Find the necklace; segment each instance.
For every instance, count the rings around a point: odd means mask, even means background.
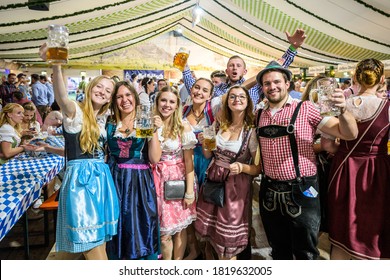
[[[195,119],[198,124],[199,122],[203,117],[204,116],[203,111],[202,111],[200,115],[196,115],[193,109],[193,107],[191,107],[191,110]]]
[[[229,129],[231,132],[236,133],[236,132],[241,130],[242,128],[242,126],[240,126],[234,127],[230,126]]]
[[[123,131],[127,134],[129,134],[131,132],[131,128],[130,130],[129,125],[125,125],[128,127]],[[132,122],[134,119],[135,118],[131,119],[128,123]],[[122,128],[124,126],[124,122],[122,120]]]

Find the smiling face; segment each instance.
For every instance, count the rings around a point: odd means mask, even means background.
[[[118,89],[114,102],[116,102],[116,105],[121,114],[129,114],[135,111],[136,105],[137,105],[135,100],[134,95],[130,90],[130,89],[123,85],[118,88]]]
[[[166,92],[161,92],[161,93],[157,101],[158,111],[161,115],[163,119],[166,119],[170,117],[175,111],[178,107],[179,106],[178,102],[178,98],[174,93],[169,91],[164,91]]]
[[[110,102],[112,93],[113,93],[114,87],[114,86],[111,80],[104,78],[103,77],[96,85],[92,87],[91,92],[91,99],[92,103],[95,108],[101,107],[106,104]]]
[[[290,83],[286,81],[282,73],[277,71],[271,71],[273,72],[268,72],[263,75],[262,80],[262,89],[269,103],[271,108],[279,105],[284,104],[288,97],[288,90]]]
[[[245,92],[244,89],[240,88],[232,88],[229,92],[227,99],[228,99],[228,106],[232,112],[237,111],[241,112],[245,110],[248,104],[248,97]]]
[[[212,90],[212,85],[206,80],[198,79],[195,83],[191,89],[191,97],[194,104],[202,104],[204,103],[211,98]]]
[[[244,61],[240,58],[236,57],[232,57],[228,62],[226,71],[225,71],[230,81],[234,83],[238,81],[243,78],[243,77],[247,72],[247,70]]]

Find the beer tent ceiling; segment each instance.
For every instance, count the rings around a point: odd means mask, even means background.
[[[171,33],[181,27],[184,38],[202,47],[227,57],[238,54],[244,57],[248,63],[261,66],[270,60],[281,56],[288,45],[284,31],[293,33],[296,28],[303,28],[306,32],[307,38],[292,66],[303,67],[322,65],[334,65],[353,62],[370,57],[385,60],[390,59],[390,0],[314,0],[310,1],[298,0],[190,0],[175,1],[171,0],[139,0],[135,1],[105,0],[78,0],[46,1],[36,0],[36,2],[50,2],[49,11],[36,11],[28,9],[27,1],[18,1],[2,0],[0,6],[0,58],[8,62],[24,63],[29,65],[42,63],[37,54],[37,49],[45,41],[48,24],[64,24],[70,29],[70,65],[81,64],[86,58],[100,60],[101,66],[104,67],[103,55],[121,51],[144,44],[149,40],[166,33]],[[193,12],[197,2],[202,10],[200,21],[195,27],[192,26]]]

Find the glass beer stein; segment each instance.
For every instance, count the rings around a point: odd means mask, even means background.
[[[152,137],[153,135],[153,113],[152,106],[146,105],[138,105],[137,107],[136,122],[136,137],[139,138],[145,138]]]
[[[322,116],[337,116],[341,114],[340,108],[335,106],[333,101],[330,100],[331,95],[337,87],[337,83],[336,79],[332,78],[322,78],[317,81],[317,89],[311,90],[309,96],[311,101],[316,104],[319,109]]]
[[[66,64],[68,61],[68,56],[69,32],[67,26],[57,25],[49,25],[48,27],[47,50],[46,54],[47,58],[47,62],[53,64]]]
[[[174,57],[173,66],[181,71],[184,71],[184,68],[187,63],[188,57],[189,57],[190,51],[183,47],[181,47]]]
[[[203,135],[204,139],[203,144],[204,149],[208,151],[212,151],[216,149],[216,138],[215,127],[211,125],[209,126],[205,126],[203,129]]]

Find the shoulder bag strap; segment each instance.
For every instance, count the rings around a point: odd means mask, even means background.
[[[357,146],[361,141],[370,128],[376,120],[382,111],[385,106],[386,102],[382,102],[376,113],[376,114],[371,122],[363,133],[359,139],[351,149],[347,155],[338,167],[334,173],[331,179],[328,184],[328,188],[330,186],[334,179],[336,175],[342,166],[355,149]]]

